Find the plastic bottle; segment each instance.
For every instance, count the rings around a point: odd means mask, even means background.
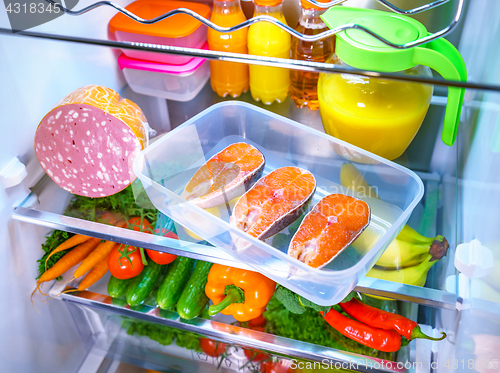
[[[290,83],[289,70],[284,68],[250,65],[250,90],[253,98],[257,101],[261,101],[265,104],[269,105],[275,101],[282,102],[287,98]],[[268,22],[258,22],[250,26],[248,33],[248,46],[249,54],[263,56],[290,59],[291,38],[290,34],[276,26]],[[286,21],[282,11],[282,0],[254,0],[255,4],[255,12],[254,16],[263,15],[271,16],[286,24]]]
[[[319,73],[291,70],[290,73],[291,84],[290,89],[290,95],[297,107],[301,108],[306,106],[315,111],[319,108],[317,88]],[[324,62],[334,53],[335,37],[333,36],[319,41],[311,42],[303,41],[297,38],[292,38],[292,59],[303,60],[315,62]],[[301,12],[296,30],[302,34],[311,35],[316,35],[329,29],[320,17],[327,9],[320,8],[312,4],[305,0],[301,0]],[[328,2],[328,0],[317,0],[320,2]]]
[[[224,97],[228,95],[235,97],[240,96],[242,92],[247,92],[249,87],[249,73],[247,64],[230,62],[216,61],[210,61],[211,76],[210,79],[212,88],[219,96]],[[246,28],[230,33],[220,33],[208,28],[207,37],[210,50],[247,54],[248,29]],[[240,0],[214,0],[213,13],[212,11],[211,21],[220,26],[229,27],[242,23],[246,20],[240,4]]]

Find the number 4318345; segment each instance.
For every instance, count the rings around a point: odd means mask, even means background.
[[[31,14],[38,13],[58,13],[61,11],[60,8],[50,3],[46,4],[41,2],[39,3],[22,4],[18,3],[9,3],[6,7],[6,13],[13,13],[17,14],[22,13],[26,14],[33,13]]]

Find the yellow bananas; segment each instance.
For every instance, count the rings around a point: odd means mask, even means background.
[[[434,258],[429,253],[420,264],[413,266],[396,270],[390,270],[374,267],[367,273],[367,276],[380,279],[417,286],[422,286],[426,283],[427,274],[432,265],[438,261],[432,259]]]

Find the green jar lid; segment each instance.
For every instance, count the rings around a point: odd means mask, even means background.
[[[408,69],[414,66],[412,49],[396,49],[385,44],[362,30],[350,29],[337,34],[336,53],[342,61],[351,66],[361,69],[374,70],[384,72],[394,72]],[[354,24],[362,26],[376,33],[391,42],[397,44],[403,44],[427,36],[427,30],[421,23],[407,16],[372,10],[339,6],[331,8],[320,17],[331,29],[347,24]]]

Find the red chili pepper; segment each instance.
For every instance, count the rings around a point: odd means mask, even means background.
[[[439,338],[434,338],[424,334],[417,323],[400,315],[381,310],[365,304],[353,297],[350,301],[339,304],[343,311],[352,317],[361,322],[370,326],[386,330],[393,330],[410,340],[417,338],[423,338],[436,341],[446,338],[446,333],[442,332],[442,336]]]
[[[389,331],[376,328],[351,319],[332,309],[324,316],[326,322],[340,333],[349,338],[371,348],[381,351],[388,352],[394,352],[399,350],[401,346],[401,336],[394,331]]]

